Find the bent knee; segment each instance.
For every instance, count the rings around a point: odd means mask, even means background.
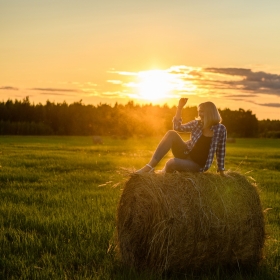
[[[175,169],[175,163],[174,158],[172,159],[170,159],[166,162],[165,167],[166,172],[173,172]]]
[[[178,136],[178,133],[174,130],[170,130],[166,132],[165,137],[170,137],[174,138],[174,137]]]

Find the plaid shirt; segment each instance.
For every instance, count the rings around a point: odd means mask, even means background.
[[[224,166],[225,156],[225,151],[227,131],[225,126],[219,123],[210,127],[214,134],[213,135],[208,156],[206,163],[204,167],[199,170],[202,172],[207,171],[210,167],[214,159],[214,155],[216,154],[216,159],[218,171],[225,170]],[[189,122],[185,124],[182,124],[182,119],[178,120],[173,117],[173,129],[180,132],[191,132],[191,139],[186,142],[187,146],[187,151],[186,149],[185,154],[187,154],[191,151],[202,134],[202,124],[200,120],[194,120]]]

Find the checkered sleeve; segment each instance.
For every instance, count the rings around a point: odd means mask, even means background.
[[[192,131],[196,126],[197,128],[198,122],[199,121],[195,120],[191,121],[185,124],[182,124],[182,119],[177,120],[174,116],[173,121],[173,129],[180,132],[192,132]]]
[[[226,127],[222,125],[221,124],[220,130],[219,141],[217,146],[216,155],[218,171],[225,170],[225,162],[226,144],[226,140],[227,134]]]

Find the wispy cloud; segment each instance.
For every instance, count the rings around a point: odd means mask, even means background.
[[[280,108],[280,103],[272,103],[274,102],[268,103],[264,103],[256,102],[252,100],[248,99],[249,100],[245,100],[242,98],[232,98],[232,100],[237,101],[241,101],[245,102],[243,101],[250,103],[260,106],[267,107],[276,108]]]
[[[4,87],[0,87],[0,90],[20,90],[18,88],[10,86],[2,86]]]
[[[138,75],[137,72],[122,71],[111,70],[109,71],[108,72],[108,73],[117,74],[125,76],[136,76]]]
[[[123,82],[119,80],[107,80],[107,82],[112,84],[119,85],[123,84]]]
[[[257,103],[252,101],[250,102],[260,106],[271,107],[276,108],[280,108],[280,103]]]
[[[39,91],[54,92],[80,92],[79,90],[73,89],[66,89],[50,88],[32,88],[29,90]]]
[[[280,75],[276,74],[267,73],[262,71],[254,72],[250,69],[240,68],[206,68],[202,70],[206,73],[213,73],[217,75],[217,79],[214,81],[218,84],[229,87],[229,89],[234,89],[246,92],[259,93],[275,95],[280,96]],[[218,79],[220,75],[229,76],[229,79],[227,80]],[[230,77],[238,77],[238,80],[231,80]]]
[[[223,97],[230,98],[232,97],[237,98],[244,98],[251,97],[249,98],[253,97],[257,97],[259,95],[255,94],[229,94],[231,95],[226,95]]]
[[[123,98],[127,97],[127,95],[120,91],[115,91],[117,92],[104,92],[100,95],[101,97],[116,98]]]
[[[40,95],[48,95],[63,96],[75,96],[73,95],[64,93],[50,92],[41,92]]]

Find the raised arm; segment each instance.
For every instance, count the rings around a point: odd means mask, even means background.
[[[181,119],[181,115],[183,107],[185,106],[188,100],[188,98],[181,98],[179,101],[175,117],[176,120],[180,120]]]
[[[173,119],[173,128],[175,131],[184,132],[191,132],[196,126],[197,120],[194,120],[184,124],[182,124],[182,120],[181,115],[183,107],[184,107],[188,100],[188,98],[181,98],[179,101],[176,113]]]

